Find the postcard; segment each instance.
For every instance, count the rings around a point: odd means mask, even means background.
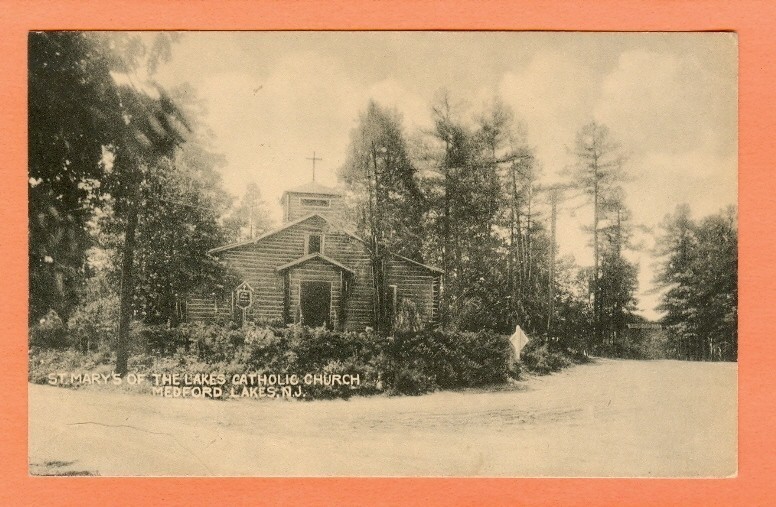
[[[365,31],[32,31],[28,32],[28,460],[32,476],[187,477],[734,478],[738,471],[738,36],[732,32]]]

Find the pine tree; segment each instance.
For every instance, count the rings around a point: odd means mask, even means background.
[[[348,187],[356,209],[356,226],[359,233],[368,240],[372,263],[373,287],[375,292],[374,309],[377,331],[387,332],[391,327],[385,278],[388,251],[419,260],[422,241],[422,218],[425,207],[425,199],[416,182],[416,168],[410,159],[401,124],[401,119],[396,111],[388,110],[371,101],[360,118],[359,126],[351,133],[351,141],[347,160],[340,170],[340,177]]]
[[[445,284],[441,308],[443,323],[465,328],[474,328],[485,325],[489,327],[507,327],[509,312],[492,312],[482,309],[509,304],[503,289],[507,283],[499,254],[503,240],[500,235],[501,201],[500,167],[509,161],[508,129],[510,113],[505,109],[496,105],[472,123],[465,120],[447,92],[441,91],[432,106],[434,129],[427,133],[427,142],[423,154],[425,165],[423,185],[429,200],[426,249],[445,272]]]
[[[106,175],[105,167],[102,163],[105,147],[120,144],[124,130],[121,102],[116,85],[110,73],[115,68],[113,56],[96,37],[82,32],[31,32],[29,36],[29,71],[28,75],[29,133],[28,153],[29,169],[29,234],[30,320],[35,321],[52,308],[66,320],[72,308],[77,304],[84,277],[88,275],[87,252],[91,245],[87,225],[104,190],[101,186]]]
[[[603,314],[603,301],[601,291],[601,233],[600,228],[606,201],[616,190],[619,184],[624,178],[623,166],[625,158],[619,145],[612,140],[608,128],[594,121],[583,126],[577,134],[574,152],[576,164],[571,171],[572,180],[576,186],[587,194],[593,207],[593,220],[590,228],[594,258],[594,262],[591,280],[591,291],[594,303],[593,324],[595,342],[600,343],[603,338],[602,318]]]
[[[230,242],[245,241],[253,239],[268,231],[272,228],[272,223],[266,203],[263,199],[258,185],[254,182],[250,182],[247,186],[245,191],[239,203],[224,221],[224,227]]]
[[[672,352],[676,357],[697,360],[735,360],[737,356],[737,229],[735,208],[729,208],[699,221],[691,220],[689,206],[681,205],[673,215],[667,216],[662,225],[664,232],[658,241],[658,255],[664,257],[656,281],[664,290],[659,309],[665,312],[663,322],[669,329]]]

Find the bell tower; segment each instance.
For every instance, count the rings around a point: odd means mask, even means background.
[[[284,212],[283,216],[284,224],[312,214],[318,214],[336,220],[341,218],[343,207],[343,194],[336,189],[322,185],[314,181],[288,190],[283,194],[282,201]]]

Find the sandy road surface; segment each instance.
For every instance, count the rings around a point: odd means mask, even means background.
[[[127,475],[384,476],[388,475],[463,476],[730,476],[736,472],[737,392],[737,364],[695,362],[598,360],[549,376],[532,378],[506,391],[441,392],[419,397],[375,397],[339,401],[293,402],[270,400],[215,401],[171,399],[95,391],[76,391],[30,384],[30,471],[90,472],[102,475]]]

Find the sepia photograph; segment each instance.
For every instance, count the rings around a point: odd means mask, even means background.
[[[35,476],[260,477],[426,477],[733,478],[738,472],[738,39],[732,32],[365,31],[32,31],[28,33],[28,473]]]

